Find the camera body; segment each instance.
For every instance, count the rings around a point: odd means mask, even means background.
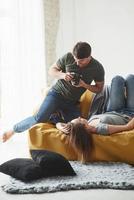
[[[79,67],[77,66],[75,62],[66,66],[66,72],[69,72],[72,76],[73,77],[71,81],[70,81],[73,86],[74,84],[74,86],[79,84],[79,82],[82,77],[82,75],[80,73]]]
[[[70,72],[70,73],[73,77],[73,79],[71,81],[72,85],[78,85],[81,78],[81,75],[78,73],[74,72]]]

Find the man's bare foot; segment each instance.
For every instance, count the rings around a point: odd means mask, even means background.
[[[11,138],[14,134],[14,131],[10,130],[11,131],[4,132],[4,134],[2,136],[2,141],[5,142]]]

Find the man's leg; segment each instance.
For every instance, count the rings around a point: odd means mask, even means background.
[[[68,101],[65,106],[63,103],[62,108],[62,114],[64,118],[64,122],[66,123],[69,122],[74,119],[80,116],[81,116],[80,110],[77,104],[68,103]]]
[[[23,120],[16,124],[15,124],[13,128],[14,132],[22,132],[28,129],[32,126],[36,124],[37,123],[45,122],[49,121],[49,119],[50,115],[56,111],[57,111],[58,107],[59,107],[60,101],[59,102],[58,97],[56,93],[52,91],[53,92],[49,92],[48,94],[45,98],[36,115],[29,117]]]
[[[134,74],[131,74],[127,76],[126,79],[126,93],[127,99],[126,104],[126,108],[131,111],[134,112]]]
[[[61,103],[62,105],[61,99],[58,94],[52,91],[50,91],[44,100],[42,104],[39,109],[39,110],[36,115],[29,117],[21,121],[13,126],[13,129],[5,132],[4,133],[2,137],[3,142],[5,142],[16,133],[22,132],[30,128],[37,123],[49,121],[49,119],[50,115],[56,111],[57,111],[58,108]]]
[[[110,89],[110,93],[107,109],[107,111],[115,111],[122,110],[125,106],[125,79],[124,81],[123,77],[119,76],[116,76],[112,79]]]

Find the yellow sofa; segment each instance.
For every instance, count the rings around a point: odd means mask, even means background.
[[[127,131],[114,134],[110,136],[105,136],[94,134],[93,135],[93,147],[92,152],[89,153],[89,162],[94,161],[114,161],[123,162],[131,164],[134,164],[134,130],[130,130],[132,131]],[[29,131],[28,137],[29,143],[29,149],[44,149],[54,151],[61,154],[67,158],[69,160],[80,160],[81,158],[74,150],[71,146],[68,145],[68,137],[60,131],[55,128],[54,125],[47,123],[40,123],[38,124],[33,126]],[[87,117],[90,107],[90,103],[92,100],[93,95],[91,92],[87,91],[82,95],[80,102],[80,104],[81,112],[83,117]]]

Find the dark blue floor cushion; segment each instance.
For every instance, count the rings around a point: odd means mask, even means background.
[[[43,174],[44,177],[53,176],[61,175],[66,176],[72,176],[77,174],[75,172],[68,160],[60,154],[58,154],[58,153],[45,150],[31,150],[30,152],[33,160],[41,167]]]
[[[16,159],[12,159],[8,161],[7,161],[0,165],[0,172],[4,173],[5,174],[9,175],[13,177],[23,181],[26,182],[34,180],[42,177],[43,175],[42,176],[42,171],[39,165],[32,160],[33,159],[25,158],[14,158]]]

